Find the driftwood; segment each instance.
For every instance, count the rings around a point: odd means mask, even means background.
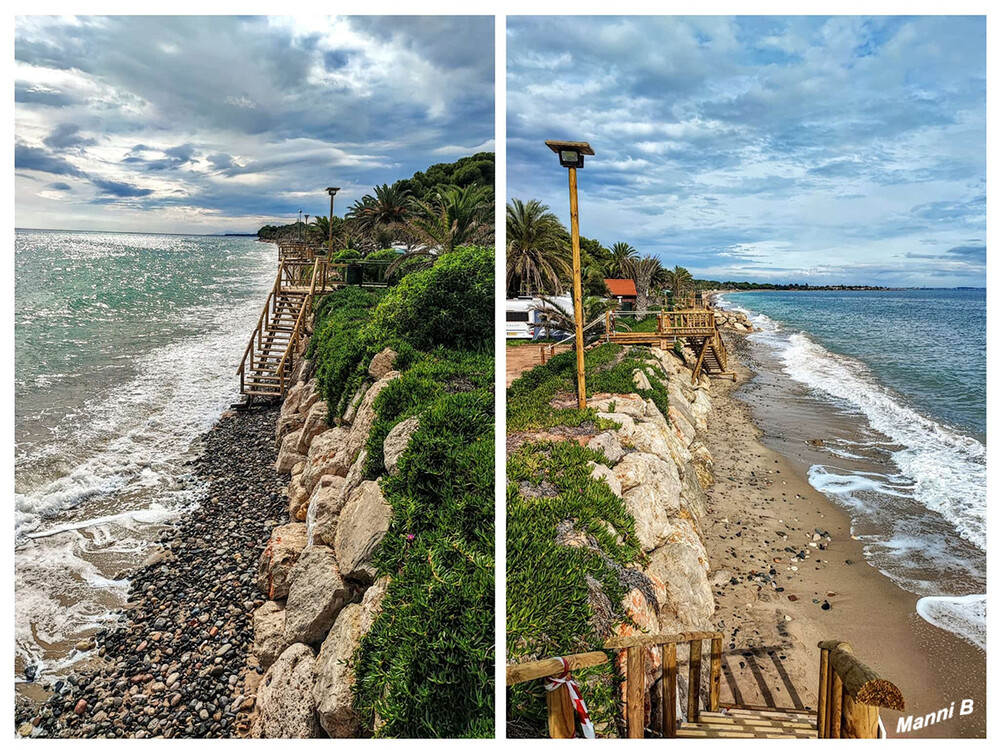
[[[819,643],[819,648],[829,652],[829,664],[842,681],[844,693],[850,696],[854,702],[869,706],[874,706],[899,711],[905,710],[905,700],[900,690],[892,683],[884,679],[856,658],[848,644],[837,641],[824,641]]]

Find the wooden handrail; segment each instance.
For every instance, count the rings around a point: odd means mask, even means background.
[[[274,284],[265,302],[254,333],[251,338],[244,353],[239,367],[237,372],[241,377],[241,385],[245,366],[248,357],[252,358],[252,353],[254,341],[254,336],[257,335],[266,322],[269,308],[276,295],[280,290],[280,284],[284,268],[284,261],[281,261]]]
[[[315,290],[321,260],[316,258],[313,265],[313,271],[310,287],[300,310],[291,334],[288,345],[282,357],[277,371],[280,391],[283,397],[285,390],[285,374],[286,364],[290,367],[294,358],[294,351],[297,345],[299,335],[304,325],[304,319],[309,313]]]
[[[823,738],[877,738],[879,729],[879,709],[904,710],[905,702],[901,692],[894,684],[880,677],[872,670],[856,658],[849,643],[833,640],[819,642],[820,662],[817,725],[818,737]]]
[[[506,685],[510,686],[533,680],[561,674],[563,670],[562,662],[557,658],[549,658],[540,660],[507,665],[506,676]],[[600,665],[609,661],[607,653],[603,651],[593,651],[563,657],[570,671],[578,669]]]

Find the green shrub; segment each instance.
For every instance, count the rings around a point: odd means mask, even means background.
[[[543,366],[536,367],[520,376],[508,389],[507,408],[507,430],[511,432],[546,429],[558,425],[577,426],[593,421],[598,428],[617,427],[598,418],[594,409],[562,408],[553,407],[550,402],[557,396],[567,397],[576,392],[576,364],[574,351],[567,351],[554,356]],[[622,346],[615,344],[601,344],[586,354],[586,388],[588,397],[598,393],[637,393],[644,398],[651,398],[665,416],[668,408],[668,392],[665,384],[666,372],[647,348],[632,347],[626,351]],[[634,382],[634,369],[642,369],[646,373],[652,389],[639,389]]]
[[[332,258],[334,263],[344,263],[362,258],[361,254],[358,250],[349,248],[338,251]]]
[[[374,324],[383,337],[405,339],[418,349],[428,350],[441,346],[458,349],[491,349],[494,337],[494,252],[492,248],[478,247],[462,247],[444,255],[429,269],[408,275],[392,289],[374,316]]]

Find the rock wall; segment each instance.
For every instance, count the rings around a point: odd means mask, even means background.
[[[667,374],[664,383],[669,391],[668,414],[663,414],[652,401],[635,394],[603,395],[588,402],[603,418],[617,422],[620,429],[601,432],[589,440],[588,447],[602,451],[613,464],[612,469],[594,462],[592,476],[603,480],[621,497],[635,520],[637,538],[646,556],[646,562],[622,573],[622,579],[632,585],[623,602],[631,623],[619,623],[611,628],[614,635],[669,634],[712,629],[711,619],[715,608],[709,577],[709,564],[700,524],[707,509],[705,489],[712,483],[712,457],[699,438],[707,428],[707,415],[711,408],[710,383],[705,375],[695,384],[687,364],[672,352],[652,350]],[[657,722],[660,710],[660,649],[651,647],[646,654],[646,719]],[[681,675],[677,713],[684,715],[686,684]],[[635,370],[636,384],[646,387],[647,371]],[[626,675],[625,651],[620,651],[618,669]]]
[[[274,528],[258,565],[257,587],[269,600],[254,613],[252,655],[266,671],[260,682],[253,711],[251,736],[258,738],[342,737],[369,736],[374,727],[365,726],[353,706],[354,671],[349,661],[380,611],[390,579],[378,577],[371,559],[391,524],[391,509],[382,494],[380,482],[363,480],[368,435],[376,417],[373,404],[376,397],[399,373],[392,369],[396,354],[388,348],[372,359],[367,380],[344,414],[331,419],[307,360],[301,360],[295,371],[295,383],[284,400],[276,429],[278,472],[290,475],[287,493],[291,523]],[[409,419],[391,432],[385,444],[386,465],[393,469],[416,428]]]

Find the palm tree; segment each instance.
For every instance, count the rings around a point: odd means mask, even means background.
[[[654,278],[661,270],[660,260],[652,256],[647,256],[637,260],[630,260],[627,265],[628,277],[634,280],[637,294],[636,305],[636,312],[643,313],[648,310],[648,294]]]
[[[637,250],[629,244],[624,242],[616,242],[610,249],[611,258],[606,269],[609,278],[627,278],[629,273],[628,267],[631,262],[638,258]]]
[[[507,208],[507,288],[525,293],[542,292],[561,293],[563,279],[567,279],[571,274],[572,265],[569,247],[565,240],[565,229],[548,207],[537,200],[531,200],[526,204],[517,199],[512,199]]]
[[[418,247],[402,255],[389,266],[386,273],[390,276],[398,267],[416,257],[424,259],[419,263],[407,263],[407,269],[419,270],[433,264],[437,257],[460,246],[490,241],[494,235],[494,200],[491,188],[474,184],[464,187],[451,187],[437,193],[431,201],[412,199],[410,213],[406,225],[406,231],[417,241]]]
[[[348,217],[362,236],[370,244],[381,245],[388,239],[389,243],[403,226],[409,214],[411,205],[409,190],[384,184],[374,188],[374,196],[366,195],[352,205],[348,213]]]
[[[674,300],[680,300],[687,290],[694,288],[694,280],[692,274],[685,268],[677,265],[672,269],[668,269],[663,272],[663,280],[664,284],[672,293]]]

